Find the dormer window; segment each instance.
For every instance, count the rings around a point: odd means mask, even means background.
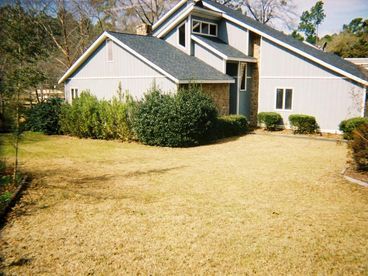
[[[218,30],[218,25],[214,23],[211,23],[197,20],[193,20],[192,25],[192,32],[198,34],[210,36],[217,36]]]

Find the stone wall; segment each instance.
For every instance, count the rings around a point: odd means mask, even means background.
[[[208,95],[212,98],[215,103],[219,113],[219,115],[227,115],[229,114],[230,94],[230,84],[224,84],[220,83],[218,84],[201,84],[204,93]],[[185,88],[189,85],[180,85],[180,87]]]
[[[251,77],[250,94],[251,92],[250,99],[250,116],[249,120],[251,125],[253,126],[257,126],[258,103],[259,91],[259,73],[260,51],[260,36],[254,33],[251,33],[250,36],[251,49],[251,53],[250,54],[257,59],[257,63],[255,63],[251,64]]]
[[[214,101],[216,105],[220,115],[228,115],[229,113],[230,93],[230,84],[202,84],[202,88],[204,93],[210,96]]]

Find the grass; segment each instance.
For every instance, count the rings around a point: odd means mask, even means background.
[[[366,275],[368,271],[368,189],[350,184],[342,179],[340,172],[345,164],[347,150],[345,145],[330,142],[255,135],[250,135],[218,144],[186,149],[155,148],[136,144],[87,140],[56,136],[48,137],[37,134],[26,134],[21,149],[22,170],[33,173],[32,184],[15,210],[9,222],[2,230],[2,268],[5,273],[26,275],[41,274],[222,274],[333,274]],[[7,146],[4,156],[10,158],[11,150]]]

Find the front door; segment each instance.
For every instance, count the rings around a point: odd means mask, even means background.
[[[237,114],[238,92],[238,63],[227,63],[226,66],[226,74],[234,78],[235,79],[235,83],[231,83],[230,86],[230,95],[229,108],[230,106],[229,113],[232,114]]]

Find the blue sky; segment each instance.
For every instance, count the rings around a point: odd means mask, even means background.
[[[342,25],[349,23],[353,19],[359,17],[368,18],[368,0],[324,0],[324,5],[326,16],[325,20],[320,27],[319,35],[322,36],[326,34],[330,34],[338,32],[342,29]],[[318,0],[293,0],[297,7],[297,11],[299,15],[305,10],[309,10]]]

